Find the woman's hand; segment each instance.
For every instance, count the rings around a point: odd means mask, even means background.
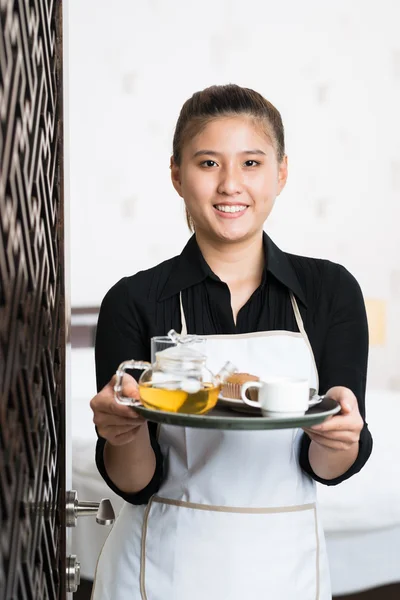
[[[360,434],[364,423],[360,414],[356,397],[350,389],[338,386],[328,390],[326,394],[341,404],[341,413],[328,419],[324,423],[303,429],[312,440],[309,449],[309,457],[310,465],[315,474],[323,479],[333,480],[347,472],[356,460],[358,455]]]
[[[349,388],[339,386],[328,389],[326,395],[335,400],[341,405],[341,413],[331,417],[321,424],[303,429],[313,441],[320,446],[333,451],[345,451],[350,450],[353,446],[358,444],[364,423],[359,411],[357,399],[353,392]]]
[[[114,393],[115,375],[110,382],[91,400],[90,405],[94,414],[93,421],[97,427],[98,434],[105,439],[113,446],[121,446],[129,443],[133,441],[141,428],[147,421],[136,413],[133,408],[121,405],[117,403],[114,397]],[[128,374],[124,374],[123,381],[123,395],[135,399],[139,399],[139,392],[137,383],[133,377]]]

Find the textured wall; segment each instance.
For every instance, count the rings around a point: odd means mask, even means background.
[[[235,82],[259,90],[280,109],[285,123],[290,167],[290,180],[266,226],[275,241],[290,252],[328,258],[343,264],[358,278],[366,296],[378,312],[378,333],[370,355],[370,386],[400,389],[400,239],[398,228],[400,213],[400,153],[398,107],[400,103],[400,3],[395,0],[339,0],[327,3],[316,0],[269,2],[254,0],[246,5],[235,0],[226,0],[210,5],[189,0],[133,2],[129,0],[115,0],[112,14],[105,0],[70,1],[70,138],[72,241],[72,301],[75,306],[98,305],[106,290],[122,276],[150,266],[179,252],[187,239],[182,203],[169,182],[169,161],[174,125],[183,101],[195,91],[213,83]]]
[[[66,343],[64,277],[63,129],[62,116],[62,4],[53,1],[17,2],[1,0],[0,5],[0,596],[1,600],[64,600],[66,587],[65,500],[65,347]]]

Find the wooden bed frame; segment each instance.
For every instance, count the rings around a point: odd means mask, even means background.
[[[365,592],[352,595],[340,596],[334,596],[332,600],[399,600],[400,596],[400,583],[396,584],[377,588]],[[90,600],[92,586],[92,582],[88,580],[82,579],[78,590],[74,595],[74,600]],[[230,600],[228,599],[220,599],[223,600]]]

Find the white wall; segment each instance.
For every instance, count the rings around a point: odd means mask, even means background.
[[[386,309],[386,337],[382,345],[371,348],[369,380],[374,387],[400,388],[400,131],[398,111],[400,104],[400,3],[396,0],[337,0],[333,2],[287,0],[282,2],[222,0],[211,4],[188,0],[133,2],[129,0],[115,0],[112,4],[103,0],[69,0],[70,155],[72,239],[71,273],[73,306],[98,305],[110,286],[123,276],[151,266],[180,252],[188,237],[182,203],[169,182],[169,161],[174,127],[181,105],[193,92],[212,84],[233,82],[256,89],[276,105],[284,119],[290,167],[290,180],[265,228],[279,245],[290,252],[327,258],[345,265],[358,278],[366,297],[381,299]]]

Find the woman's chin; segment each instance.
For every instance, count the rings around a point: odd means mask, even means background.
[[[256,234],[258,230],[258,228],[256,232],[255,228],[239,226],[233,226],[230,225],[222,227],[210,227],[208,231],[208,235],[219,240],[227,242],[238,242],[249,238]]]

